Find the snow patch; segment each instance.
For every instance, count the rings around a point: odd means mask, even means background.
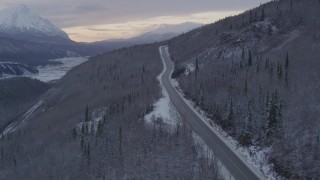
[[[163,120],[163,123],[167,124],[173,127],[175,127],[178,122],[177,123],[177,118],[176,114],[177,114],[173,105],[171,104],[169,95],[168,94],[162,83],[161,79],[166,70],[166,66],[164,62],[163,61],[163,65],[164,67],[160,75],[157,76],[157,79],[160,83],[161,88],[162,92],[162,98],[159,99],[154,105],[155,109],[144,117],[146,122],[147,122],[151,123],[160,118],[161,119]]]
[[[189,75],[191,72],[195,71],[195,67],[194,64],[187,64],[186,66],[185,75]]]
[[[279,31],[279,30],[274,24],[271,20],[272,19],[265,19],[264,21],[258,22],[254,24],[255,27],[261,30],[261,31],[266,33],[269,32],[273,34],[277,34]]]
[[[97,109],[90,114],[90,121],[86,122],[85,123],[83,118],[82,121],[83,122],[78,123],[75,128],[77,134],[82,134],[84,130],[86,133],[91,134],[95,133],[96,134],[100,125],[102,125],[102,124],[105,119],[106,114],[107,110],[107,108],[105,107],[103,108]]]

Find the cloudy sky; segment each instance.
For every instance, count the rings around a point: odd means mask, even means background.
[[[161,24],[177,24],[185,22],[210,23],[227,16],[237,14],[245,10],[256,6],[270,0],[0,0],[0,10],[13,5],[20,4],[24,4],[43,17],[48,19],[68,33],[71,38],[77,41],[85,41],[87,42],[106,39],[126,38],[135,36],[142,33],[149,31]]]

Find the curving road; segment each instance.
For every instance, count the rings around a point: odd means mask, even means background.
[[[164,87],[167,91],[169,95],[171,102],[176,108],[180,114],[184,117],[191,127],[202,139],[213,151],[217,157],[229,171],[235,179],[244,180],[249,180],[264,179],[264,178],[245,164],[240,157],[236,154],[234,150],[228,146],[228,144],[223,141],[221,136],[200,116],[198,112],[195,111],[177,91],[174,87],[170,80],[173,69],[173,64],[170,58],[167,46],[160,46],[159,50],[164,66],[164,72],[161,77],[161,81]]]

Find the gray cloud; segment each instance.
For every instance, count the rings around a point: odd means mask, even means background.
[[[105,24],[137,20],[159,16],[169,16],[180,15],[210,11],[218,11],[243,10],[257,6],[261,3],[269,1],[270,0],[160,0],[162,1],[156,0],[47,0],[43,1],[35,0],[1,0],[0,4],[0,8],[4,8],[11,5],[18,4],[24,4],[28,6],[33,10],[42,16],[52,21],[57,25],[62,28],[77,26],[101,24]]]

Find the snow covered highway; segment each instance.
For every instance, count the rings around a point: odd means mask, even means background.
[[[198,112],[191,107],[184,97],[178,92],[174,86],[171,81],[171,75],[173,71],[173,64],[170,58],[167,46],[160,46],[159,50],[164,67],[164,73],[161,77],[161,81],[164,87],[167,91],[171,102],[176,108],[182,117],[184,117],[187,122],[191,127],[213,151],[215,155],[229,171],[235,179],[246,179],[250,180],[259,179],[264,179],[260,174],[248,166],[227,143],[223,139],[201,116]]]

